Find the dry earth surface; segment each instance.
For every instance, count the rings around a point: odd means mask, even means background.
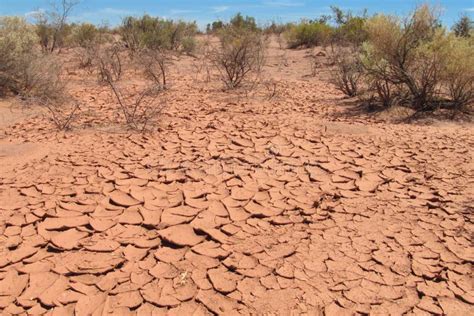
[[[354,109],[343,101],[341,95],[319,75],[311,77],[307,51],[284,52],[274,48],[264,76],[278,81],[277,95],[268,100],[264,90],[249,97],[221,91],[219,82],[204,83],[191,57],[179,57],[171,77],[172,86],[166,96],[167,108],[155,132],[141,135],[121,129],[110,92],[81,70],[69,71],[72,94],[86,105],[72,132],[56,133],[52,125],[40,115],[11,117],[5,110],[0,132],[0,314],[63,315],[231,315],[236,314],[383,315],[474,314],[473,263],[473,128],[470,124],[442,123],[427,125],[390,123],[372,115],[346,115]]]

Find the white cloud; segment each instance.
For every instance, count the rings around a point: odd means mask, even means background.
[[[171,9],[170,12],[171,15],[190,14],[188,13],[198,13],[201,12],[197,10],[193,10],[177,9]]]
[[[38,13],[39,14],[45,13],[45,10],[41,8],[39,8],[39,9],[28,12],[23,15],[27,18],[35,17]]]
[[[465,11],[470,12],[474,12],[474,7],[470,8],[466,8]]]
[[[111,15],[132,15],[136,13],[136,12],[128,10],[110,8],[99,9],[98,13],[102,14]]]
[[[214,14],[215,13],[220,13],[228,10],[231,8],[228,6],[213,6],[215,7],[211,7],[211,8]]]
[[[301,2],[297,2],[281,0],[276,0],[275,1],[271,0],[269,1],[263,1],[263,5],[265,6],[278,7],[300,7],[305,5],[305,3]]]

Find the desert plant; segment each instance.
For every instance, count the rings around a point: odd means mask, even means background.
[[[80,103],[71,96],[65,94],[59,99],[50,99],[46,97],[31,97],[24,100],[26,104],[31,105],[39,106],[46,109],[46,115],[53,124],[58,131],[66,131],[71,129],[72,125],[78,118],[80,113],[81,107]]]
[[[25,98],[34,97],[53,99],[59,98],[63,92],[64,88],[64,82],[61,77],[61,66],[55,57],[38,54],[35,50],[34,46],[38,39],[32,27],[26,23],[24,19],[16,17],[0,18],[0,56],[2,60],[0,64],[0,88],[4,93],[10,91]]]
[[[249,16],[245,16],[245,17],[239,12],[231,18],[229,23],[228,26],[234,29],[246,30],[252,32],[260,31],[257,25],[254,17]]]
[[[462,15],[459,19],[453,26],[453,30],[456,36],[463,37],[471,37],[474,29],[474,23],[471,18],[467,15]]]
[[[39,99],[56,100],[62,99],[66,86],[66,82],[62,76],[62,66],[55,57],[48,55],[40,55],[29,61],[27,65],[19,71],[19,76],[21,84],[21,90],[20,95],[25,98],[31,98],[31,97]]]
[[[39,38],[41,46],[45,52],[53,52],[57,49],[60,50],[64,43],[67,36],[71,31],[72,27],[68,25],[67,21],[71,14],[74,7],[78,5],[80,1],[78,0],[57,0],[51,3],[51,9],[47,12],[42,11],[35,14],[36,24],[36,31]]]
[[[112,45],[112,46],[99,52],[95,55],[97,60],[96,64],[98,68],[98,81],[101,83],[107,83],[110,81],[114,82],[120,80],[122,73],[122,63],[120,55],[120,50],[118,45]]]
[[[307,48],[326,44],[330,37],[332,32],[332,28],[325,23],[308,21],[302,21],[298,24],[292,24],[284,34],[289,48],[307,47]]]
[[[191,23],[180,21],[167,20],[156,17],[152,17],[148,15],[145,15],[140,18],[131,17],[127,17],[123,19],[119,32],[126,45],[133,54],[145,48],[152,49],[163,49],[179,51],[180,50],[189,50],[192,46],[191,42],[197,31],[197,26],[195,22]]]
[[[257,75],[261,72],[265,59],[266,41],[263,35],[259,32],[254,32],[244,29],[229,26],[219,31],[220,45],[213,53],[211,58],[213,63],[220,72],[222,81],[224,82],[227,88],[232,89],[239,87],[252,74]]]
[[[157,100],[162,90],[161,88],[154,85],[149,86],[136,93],[120,88],[116,83],[109,79],[107,79],[107,83],[114,95],[119,107],[120,111],[124,117],[127,125],[129,128],[143,132],[146,131],[150,124],[152,122],[157,118],[164,108],[164,104],[162,103],[157,104]]]
[[[17,17],[0,17],[0,92],[5,93],[11,91],[18,93],[20,92],[22,83],[20,74],[34,58],[32,55],[34,51],[34,46],[37,40],[37,37],[33,29],[26,22],[23,18]]]
[[[80,47],[85,48],[96,45],[99,39],[99,31],[95,25],[88,23],[83,23],[74,26],[72,30],[71,38],[71,42],[76,46]]]
[[[350,11],[344,11],[336,6],[330,6],[333,13],[332,17],[336,25],[331,35],[331,42],[333,45],[344,46],[349,46],[347,45],[358,47],[367,39],[367,34],[366,30],[364,26],[368,17],[365,9],[362,14],[356,15]]]
[[[363,78],[364,70],[357,51],[341,48],[337,48],[331,56],[331,59],[334,64],[334,68],[332,72],[332,80],[336,87],[338,89],[346,95],[350,97],[356,96],[359,92],[360,88],[360,84]]]
[[[168,65],[170,61],[170,54],[165,51],[161,50],[154,50],[148,49],[143,51],[137,59],[137,61],[142,69],[146,78],[153,81],[157,87],[163,89],[167,89],[167,73]]]
[[[439,26],[436,12],[427,6],[422,6],[412,13],[410,17],[403,22],[396,18],[382,15],[375,16],[366,22],[366,28],[368,35],[368,41],[364,45],[362,53],[363,64],[370,76],[378,80],[384,80],[396,85],[402,85],[410,92],[412,105],[416,109],[421,110],[431,108],[441,76],[442,67],[447,55],[446,45],[444,45],[444,31]]]
[[[447,87],[448,93],[455,109],[461,109],[467,105],[474,103],[474,42],[469,40],[466,38],[456,38],[452,36],[449,39],[448,56],[445,63],[442,76],[444,85]]]

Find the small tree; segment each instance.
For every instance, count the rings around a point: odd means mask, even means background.
[[[36,20],[37,35],[39,36],[41,45],[44,51],[54,52],[56,49],[60,49],[64,43],[67,33],[71,30],[68,26],[67,21],[75,6],[79,4],[80,0],[57,0],[51,4],[51,10],[46,12],[40,12],[35,16]]]
[[[395,85],[401,85],[410,92],[412,105],[416,109],[421,110],[431,108],[441,76],[442,64],[447,52],[443,43],[443,30],[439,28],[437,13],[427,6],[422,6],[411,14],[409,18],[402,22],[396,18],[382,15],[375,16],[366,22],[366,29],[368,33],[368,43],[364,46],[362,59],[368,74],[378,81],[383,80]]]
[[[228,26],[219,32],[220,43],[220,47],[213,52],[212,57],[212,61],[221,74],[221,77],[227,88],[232,89],[239,87],[251,74],[258,75],[261,71],[264,64],[265,56],[266,42],[263,36],[260,32],[254,32],[246,29]]]
[[[456,36],[463,37],[471,37],[474,27],[474,23],[469,16],[465,15],[464,15],[460,17],[460,18],[453,26],[453,30]]]

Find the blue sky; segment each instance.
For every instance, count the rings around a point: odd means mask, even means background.
[[[83,0],[73,13],[72,19],[76,21],[86,21],[95,23],[108,22],[111,26],[119,23],[122,17],[129,15],[140,15],[144,13],[175,19],[195,20],[202,27],[208,23],[219,19],[226,20],[237,12],[241,12],[245,15],[253,15],[261,24],[273,20],[283,22],[296,21],[302,18],[311,18],[330,13],[330,5],[336,5],[344,9],[349,9],[355,12],[360,12],[365,8],[369,9],[369,13],[380,12],[399,14],[405,14],[422,1],[404,0],[348,0],[344,1],[310,0],[238,0],[234,1],[224,0],[199,0],[195,1],[185,0]],[[52,0],[0,0],[0,15],[29,15],[36,10],[47,9]],[[458,18],[461,13],[466,13],[472,17],[474,13],[474,0],[440,0],[429,2],[443,8],[443,22],[449,26]]]

